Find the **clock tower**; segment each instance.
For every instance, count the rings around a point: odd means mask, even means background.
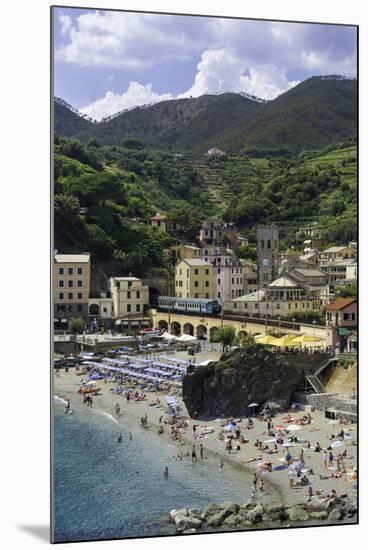
[[[272,282],[278,276],[278,227],[274,225],[270,225],[268,226],[259,226],[257,229],[257,252],[258,274],[259,288],[262,289]]]

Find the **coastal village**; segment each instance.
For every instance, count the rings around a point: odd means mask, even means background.
[[[122,428],[154,431],[173,446],[172,463],[162,466],[165,479],[175,477],[175,468],[184,461],[195,465],[206,458],[219,468],[242,467],[253,489],[249,499],[242,502],[209,503],[204,509],[183,508],[167,511],[167,532],[188,533],[203,531],[254,528],[264,524],[277,526],[347,522],[355,522],[357,477],[356,458],[357,386],[357,242],[348,242],[335,246],[323,241],[318,225],[298,228],[296,232],[304,238],[302,250],[279,251],[279,226],[257,226],[256,262],[237,258],[234,249],[248,245],[235,226],[218,219],[208,219],[203,222],[196,242],[181,241],[164,251],[168,264],[167,277],[140,279],[132,273],[103,277],[94,268],[90,252],[67,254],[55,252],[53,266],[55,373],[54,392],[65,404],[65,412],[71,414],[86,406],[103,409],[117,421],[117,442],[122,443]],[[175,232],[166,215],[158,211],[149,221],[158,231]],[[223,369],[219,379],[217,364]]]

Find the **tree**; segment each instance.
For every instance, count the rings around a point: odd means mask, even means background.
[[[75,335],[82,332],[85,326],[85,321],[80,317],[74,317],[70,319],[69,324],[69,330]]]
[[[227,325],[226,326],[218,328],[215,333],[214,337],[214,341],[217,342],[222,343],[223,347],[223,352],[226,346],[231,346],[234,342],[236,340],[236,336],[235,329],[233,326]]]

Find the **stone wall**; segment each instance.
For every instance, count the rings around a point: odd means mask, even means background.
[[[331,409],[344,413],[344,416],[348,416],[349,419],[356,420],[357,410],[357,402],[352,400],[347,400],[340,398],[338,393],[308,394],[296,393],[293,395],[292,402],[304,404],[313,406],[316,410],[324,412],[327,409]]]

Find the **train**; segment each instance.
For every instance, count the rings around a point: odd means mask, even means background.
[[[221,305],[217,299],[202,299],[182,298],[178,298],[167,296],[160,296],[158,299],[158,309],[164,311],[194,313],[217,315],[221,312]]]

